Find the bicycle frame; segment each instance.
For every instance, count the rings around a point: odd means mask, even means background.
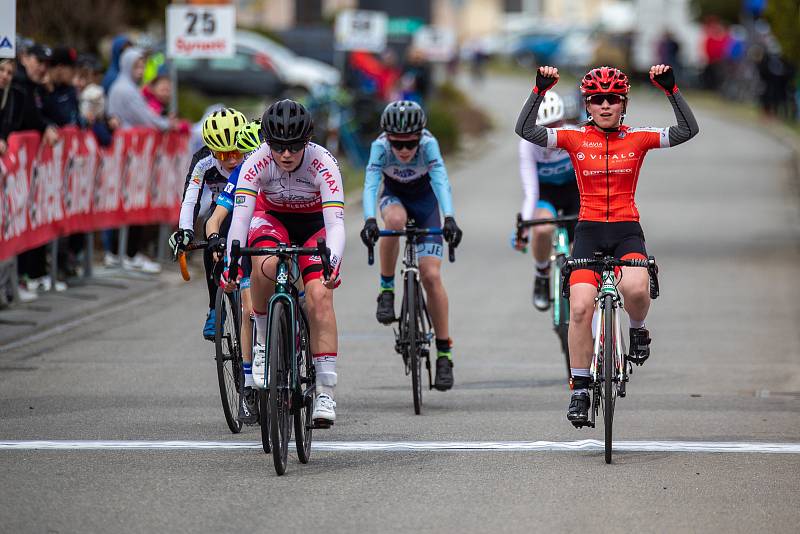
[[[553,325],[556,329],[561,323],[561,315],[564,310],[561,309],[561,285],[561,278],[560,274],[564,261],[570,254],[570,246],[568,232],[563,226],[558,226],[553,234],[553,254],[551,258],[554,266],[553,271],[552,289],[553,305]],[[569,319],[569,311],[567,308],[566,313],[566,318]]]
[[[416,280],[415,287],[421,288],[419,276],[419,270],[416,250],[417,246],[418,235],[411,235],[406,238],[404,250],[403,268],[401,270],[402,277],[405,282],[409,276],[413,276]],[[421,327],[423,331],[423,337],[420,341],[421,346],[421,352],[428,354],[430,343],[433,337],[430,318],[427,309],[427,305],[425,299],[421,297],[421,289],[416,300],[422,312],[421,316],[422,322]],[[398,341],[405,337],[402,331],[402,321],[400,321],[398,329],[395,333],[398,348],[402,342]],[[403,297],[400,317],[404,316],[407,299]],[[428,358],[426,365],[428,371],[429,385],[429,390],[431,386],[430,363]],[[406,361],[406,375],[409,371],[409,362]],[[402,349],[397,352],[402,353]],[[406,283],[403,287],[407,287]]]
[[[613,270],[602,271],[602,280],[598,295],[595,299],[598,316],[598,331],[594,333],[594,345],[590,371],[593,381],[598,384],[602,381],[602,344],[608,342],[603,337],[605,322],[610,318],[613,322],[614,339],[610,341],[614,344],[614,356],[615,382],[617,382],[618,388],[628,380],[628,376],[625,361],[626,350],[623,337],[619,310],[623,305],[622,299],[617,289],[617,282]],[[604,305],[605,295],[611,295],[613,306],[611,310],[606,310]]]

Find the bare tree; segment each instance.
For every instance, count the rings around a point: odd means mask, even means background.
[[[110,0],[37,0],[31,1],[17,2],[17,29],[20,34],[51,45],[66,44],[83,51],[91,51],[96,52],[101,39],[123,27],[126,21],[126,3]]]

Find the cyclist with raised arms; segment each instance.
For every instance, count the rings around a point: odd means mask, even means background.
[[[559,210],[565,215],[577,215],[580,205],[580,199],[573,166],[569,154],[562,149],[541,147],[524,139],[519,140],[519,161],[524,197],[520,213],[524,220],[554,218],[559,215]],[[535,271],[532,300],[535,307],[541,311],[546,311],[550,306],[550,260],[554,227],[550,225],[533,226],[532,251],[535,264]],[[560,96],[553,91],[548,91],[538,110],[536,124],[556,129],[565,124],[565,106]],[[518,250],[523,251],[529,239],[528,228],[524,228],[521,240],[517,241],[515,231],[513,245]]]
[[[248,157],[241,168],[234,196],[233,218],[228,238],[228,251],[234,239],[251,247],[293,243],[308,247],[316,245],[317,238],[324,237],[330,250],[331,277],[323,280],[321,259],[317,256],[302,256],[298,260],[304,286],[306,303],[311,331],[311,346],[316,374],[316,397],[311,419],[325,427],[334,423],[336,405],[333,396],[337,380],[336,365],[338,348],[337,329],[333,303],[333,290],[338,284],[338,277],[345,244],[343,181],[336,160],[323,146],[310,142],[313,132],[313,121],[304,106],[292,100],[283,100],[270,105],[262,117],[262,133],[266,142]],[[256,344],[254,348],[254,367],[265,360],[265,347],[268,312],[266,305],[273,292],[277,257],[252,257],[251,292],[256,328]],[[240,274],[228,272],[227,280],[234,283]]]
[[[694,137],[699,130],[696,120],[678,89],[672,69],[666,65],[653,65],[649,72],[652,83],[664,91],[673,109],[678,124],[665,128],[633,128],[623,124],[630,85],[627,76],[614,67],[601,67],[590,70],[582,79],[581,88],[590,121],[582,127],[546,128],[536,124],[537,113],[547,92],[558,82],[558,68],[544,65],[538,69],[534,88],[519,116],[515,132],[525,139],[542,147],[561,148],[569,153],[576,171],[581,202],[573,252],[574,258],[592,258],[595,250],[622,259],[646,258],[645,240],[634,198],[639,173],[646,152],[651,149],[674,147]],[[572,392],[567,417],[575,427],[582,427],[588,422],[590,377],[589,368],[593,349],[591,325],[599,275],[591,269],[573,271],[570,280],[570,313],[569,342]],[[644,269],[623,267],[619,286],[630,321],[630,360],[640,366],[649,356],[651,339],[644,322],[650,305],[648,272]]]
[[[249,340],[253,338],[250,318],[253,312],[250,291],[250,258],[245,256],[242,260],[243,276],[239,282],[242,307],[241,339],[249,341],[242,344],[242,354],[244,381],[237,418],[244,424],[254,424],[258,421],[257,398],[252,371],[252,346]],[[208,241],[208,248],[215,262],[222,262],[225,255],[225,238],[229,230],[234,203],[233,195],[238,179],[241,164],[230,174],[226,186],[217,197],[215,210],[206,222],[205,229]],[[261,120],[259,119],[247,123],[236,133],[236,145],[239,151],[245,154],[245,159],[262,144],[261,133]],[[232,284],[225,288],[231,290],[236,286]]]
[[[379,204],[384,224],[388,230],[403,230],[410,216],[419,228],[443,228],[443,237],[455,247],[460,243],[462,233],[453,217],[452,197],[448,176],[436,138],[426,129],[426,115],[416,102],[401,100],[388,104],[381,117],[382,134],[372,143],[365,179],[363,202],[365,223],[361,233],[362,241],[369,246],[380,236],[375,216],[379,185],[384,182]],[[425,237],[417,250],[421,280],[428,297],[428,304],[436,340],[437,355],[434,387],[442,392],[453,387],[452,341],[449,336],[448,311],[448,297],[441,280],[442,235]],[[380,323],[389,324],[395,320],[394,297],[395,266],[399,252],[399,240],[395,237],[382,238],[379,245],[380,267],[380,288],[376,317]],[[441,225],[440,210],[444,213],[444,226]]]
[[[179,221],[179,229],[170,236],[169,244],[175,254],[185,249],[194,237],[195,222],[199,216],[204,218],[210,214],[218,196],[224,188],[231,173],[243,161],[244,155],[236,146],[236,138],[239,131],[248,121],[241,112],[231,108],[224,108],[209,115],[203,123],[202,132],[204,146],[194,154],[189,174],[187,175]],[[204,263],[209,299],[209,308],[203,328],[203,337],[213,342],[215,335],[215,302],[217,287],[214,274],[214,262],[212,256],[212,251],[209,246],[204,253]]]

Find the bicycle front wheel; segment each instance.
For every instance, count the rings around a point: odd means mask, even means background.
[[[422,386],[420,358],[419,352],[420,326],[418,304],[418,282],[415,276],[411,273],[406,280],[405,294],[406,302],[406,321],[407,326],[406,331],[409,368],[412,379],[412,390],[414,407],[414,411],[417,415],[421,414],[422,406]]]
[[[604,300],[603,365],[604,385],[603,383],[604,399],[605,461],[609,465],[612,460],[612,451],[613,421],[616,393],[614,381],[615,376],[614,335],[613,331],[615,310],[613,308],[613,299],[612,295],[605,295]]]
[[[243,424],[237,419],[239,403],[243,385],[243,372],[240,337],[240,311],[239,300],[236,293],[225,293],[222,288],[218,288],[215,303],[216,316],[215,327],[215,357],[220,395],[225,419],[229,428],[232,433],[240,433]]]
[[[276,300],[272,308],[270,319],[269,344],[269,395],[270,435],[274,466],[277,474],[282,476],[285,472],[288,456],[288,448],[291,437],[291,427],[290,400],[291,396],[289,359],[291,352],[289,325],[290,320],[288,306],[283,300]]]

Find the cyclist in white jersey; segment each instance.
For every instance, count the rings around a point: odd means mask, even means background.
[[[335,422],[335,403],[333,395],[337,381],[336,364],[338,348],[337,329],[333,303],[333,290],[337,285],[345,242],[343,185],[337,161],[324,147],[310,142],[313,131],[313,119],[302,105],[291,100],[283,100],[270,105],[262,119],[262,129],[266,142],[249,156],[241,168],[235,194],[233,217],[228,239],[228,251],[234,239],[252,246],[273,246],[279,243],[294,243],[305,246],[315,246],[318,237],[324,237],[330,250],[331,277],[324,280],[320,258],[315,255],[297,258],[304,284],[306,304],[311,330],[311,344],[317,381],[315,402],[312,418],[318,425],[329,426]],[[273,291],[277,257],[254,257],[252,262],[251,293],[257,333],[252,373],[257,374],[259,366],[264,363],[267,314],[266,304]],[[227,279],[234,282],[240,273],[228,273]]]
[[[524,195],[520,212],[523,220],[551,218],[557,217],[560,211],[565,215],[577,215],[580,205],[580,197],[573,166],[569,154],[563,149],[541,147],[520,138],[519,149],[520,173]],[[546,311],[550,305],[550,262],[553,225],[533,226],[532,253],[535,264],[535,271],[532,300],[535,307],[541,311]],[[551,90],[545,96],[537,114],[537,124],[553,128],[562,127],[565,122],[565,105],[560,96]],[[522,252],[528,243],[528,228],[525,228],[520,241],[513,240],[513,246]]]
[[[175,253],[184,250],[194,237],[195,224],[198,217],[204,219],[209,216],[214,208],[217,197],[223,190],[232,171],[243,162],[244,154],[236,147],[236,138],[239,131],[248,121],[241,112],[231,108],[225,108],[211,114],[203,123],[202,134],[204,145],[193,157],[191,169],[186,182],[179,220],[179,229],[169,238],[169,244]],[[212,258],[212,252],[209,247],[204,254],[204,262],[209,298],[209,307],[203,329],[204,338],[213,342],[215,333],[215,309],[216,285],[214,269]]]

